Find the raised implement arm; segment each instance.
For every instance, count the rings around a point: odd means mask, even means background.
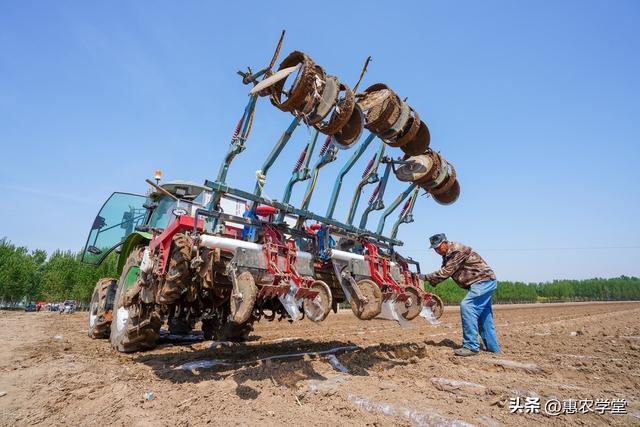
[[[380,179],[377,173],[378,168],[384,155],[385,148],[385,144],[381,142],[380,147],[367,167],[364,172],[361,180],[358,184],[354,193],[347,217],[347,224],[351,225],[353,221],[359,202],[361,195],[362,189],[365,185],[379,182]]]
[[[361,220],[359,226],[360,229],[365,229],[368,220],[368,216],[370,212],[383,209],[384,207],[383,199],[386,188],[387,183],[390,175],[391,168],[391,164],[387,163],[384,174],[378,185],[374,191],[369,201],[369,204],[362,215]]]
[[[412,193],[407,202],[401,211],[397,221],[393,225],[391,233],[391,237],[395,239],[397,235],[399,226],[403,223],[410,223],[414,221],[412,213],[419,191],[419,187],[416,186]]]
[[[254,194],[260,196],[266,180],[266,176],[269,170],[284,148],[290,139],[293,133],[300,123],[300,118],[295,117],[275,145],[271,152],[266,159],[262,167],[258,172],[259,175],[256,180],[256,184],[254,190]]]
[[[353,154],[349,160],[347,161],[338,174],[338,176],[333,188],[326,214],[326,217],[332,218],[341,188],[344,176],[350,171],[353,166],[366,150],[375,137],[374,133],[369,135]]]
[[[309,163],[319,135],[319,131],[315,129],[312,135],[311,140],[307,145],[304,150],[295,166],[290,179],[285,188],[282,200],[282,204],[288,204],[292,193],[293,186],[298,182],[309,179],[311,176],[309,172]],[[277,218],[277,222],[283,222],[286,212],[280,211]]]
[[[310,200],[316,185],[320,169],[337,159],[337,155],[338,149],[330,143],[328,144],[325,143],[320,153],[320,157],[313,169],[311,180],[308,185],[301,205],[301,209],[305,210],[309,207]]]
[[[250,97],[249,101],[245,109],[242,117],[238,123],[234,132],[230,146],[220,167],[216,180],[217,182],[226,183],[226,177],[231,163],[235,158],[239,154],[245,149],[245,142],[249,134],[258,96],[255,95]],[[207,209],[211,210],[215,208],[219,202],[221,196],[216,192],[215,191]]]
[[[418,191],[417,184],[412,183],[408,188],[399,195],[383,213],[379,221],[377,229],[377,233],[380,234],[384,228],[385,222],[387,217],[408,197],[414,190]],[[389,163],[386,167],[390,167]]]
[[[242,116],[235,129],[229,149],[221,165],[217,176],[216,181],[222,183],[226,183],[226,177],[231,163],[237,155],[245,150],[245,142],[249,135],[253,121],[258,95],[256,94],[250,96],[249,100]],[[268,66],[255,73],[253,73],[249,67],[247,74],[238,70],[238,74],[243,78],[243,84],[257,84],[258,78],[269,75],[279,55],[282,45],[285,33],[284,29],[280,36],[273,55]],[[213,192],[211,200],[206,208],[211,211],[218,206],[221,195],[217,192]]]

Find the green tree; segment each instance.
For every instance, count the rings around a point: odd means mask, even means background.
[[[0,300],[13,305],[21,301],[35,288],[37,268],[33,258],[28,255],[27,248],[23,247],[17,247],[10,242],[5,237],[0,242]]]

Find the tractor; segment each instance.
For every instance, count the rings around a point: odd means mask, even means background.
[[[453,166],[429,147],[430,133],[416,111],[384,84],[373,84],[360,93],[356,91],[368,64],[368,59],[353,90],[330,75],[303,52],[294,51],[281,62],[278,71],[272,71],[282,43],[282,35],[269,66],[257,72],[240,73],[244,84],[252,85],[247,106],[235,129],[216,179],[200,185],[185,181],[160,182],[159,171],[145,196],[118,192],[111,195],[94,220],[82,256],[85,263],[97,265],[110,256],[117,256],[117,277],[98,280],[90,304],[89,337],[109,338],[116,351],[132,352],[155,347],[164,323],[171,334],[186,335],[199,325],[205,339],[242,340],[252,331],[254,322],[261,320],[322,321],[342,303],[348,304],[356,317],[364,321],[383,316],[403,323],[422,315],[439,318],[444,310],[441,299],[423,289],[419,264],[396,250],[403,242],[397,239],[399,225],[414,221],[412,212],[421,188],[439,204],[452,204],[458,197],[460,189]],[[294,115],[292,121],[258,171],[253,192],[230,187],[225,180],[230,164],[246,148],[257,101],[266,96],[276,108]],[[294,132],[303,122],[314,130],[293,169],[293,173],[280,201],[261,196],[268,172]],[[363,174],[343,222],[333,217],[343,178],[376,138],[381,142]],[[353,155],[346,161],[334,184],[325,215],[307,209],[322,168],[337,159],[339,152],[353,149]],[[383,201],[388,180],[393,175],[410,185],[385,208]],[[355,218],[363,186],[377,184],[356,226]],[[301,206],[293,206],[289,202],[295,183],[308,181]],[[389,236],[384,234],[385,220],[405,201]],[[370,212],[384,209],[375,231],[366,228]],[[314,167],[308,167],[320,134],[326,135]],[[399,148],[404,154],[394,159],[384,153],[387,147]],[[365,128],[370,132],[366,138],[359,138]],[[382,164],[385,172],[377,174]]]

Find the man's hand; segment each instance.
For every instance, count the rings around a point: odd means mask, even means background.
[[[420,274],[419,277],[423,282],[428,282],[431,286],[435,288],[437,285],[437,284],[430,281],[428,275],[422,274]]]

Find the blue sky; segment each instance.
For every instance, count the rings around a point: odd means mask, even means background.
[[[477,249],[495,269],[500,279],[532,281],[640,274],[640,14],[640,3],[634,1],[486,2],[325,2],[323,7],[281,2],[104,2],[0,2],[0,235],[31,248],[79,250],[101,202],[113,191],[145,192],[145,179],[161,168],[165,179],[186,179],[198,182],[214,178],[235,125],[248,98],[236,70],[267,64],[281,29],[288,29],[282,54],[302,49],[330,73],[353,86],[365,57],[374,57],[362,87],[382,81],[408,100],[430,127],[433,146],[457,167],[462,192],[457,204],[443,207],[422,196],[415,207],[415,223],[401,227],[399,237],[405,241],[404,253],[421,261],[424,271],[439,267],[439,257],[426,249],[427,236],[440,231]],[[292,117],[262,100],[259,104],[247,150],[235,161],[228,182],[242,189],[253,189],[254,173]],[[301,127],[268,177],[265,193],[278,199],[309,133]],[[311,208],[323,214],[340,160],[323,170]],[[346,182],[335,216],[344,218],[356,179],[373,152],[371,148]],[[404,187],[393,181],[387,191],[387,202]],[[300,201],[304,185],[295,190],[293,202]]]

